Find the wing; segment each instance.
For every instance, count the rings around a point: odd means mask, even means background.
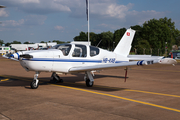
[[[69,72],[80,72],[85,71],[98,70],[105,69],[116,68],[126,66],[137,65],[138,62],[136,61],[132,61],[134,62],[126,62],[120,63],[108,64],[104,64],[89,66],[85,66],[73,67],[69,69]]]
[[[173,59],[169,58],[160,59],[156,58],[150,58],[149,60],[135,61],[126,62],[118,63],[106,64],[102,64],[90,66],[85,66],[73,67],[69,69],[69,72],[80,72],[87,71],[98,70],[107,69],[118,68],[122,67],[135,66],[140,66],[153,64],[157,63],[162,64],[172,65],[177,64],[177,61]]]

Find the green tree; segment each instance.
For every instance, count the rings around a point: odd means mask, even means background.
[[[79,36],[74,37],[74,41],[87,41],[88,40],[87,36],[88,37],[86,33],[81,31],[79,34]]]
[[[179,35],[176,39],[176,45],[179,46],[180,46],[180,37]]]
[[[138,43],[135,49],[137,49],[137,53],[140,54],[150,54],[150,47],[151,49],[149,42],[147,40],[141,39],[142,40],[138,40]]]
[[[126,31],[126,28],[122,28],[117,30],[114,32],[113,38],[113,42],[115,43],[113,43],[115,48],[116,45],[117,47],[117,45]]]
[[[29,42],[25,42],[22,44],[29,44]]]
[[[12,44],[8,42],[4,45],[6,46],[10,46]]]
[[[132,49],[131,51],[139,47],[143,49],[145,48],[153,50],[157,49],[156,51],[161,50],[161,53],[163,53],[163,48],[165,51],[166,44],[165,44],[167,41],[167,45],[168,49],[171,49],[172,45],[176,44],[179,45],[180,45],[180,31],[177,29],[175,29],[175,24],[172,20],[166,17],[164,18],[160,18],[159,20],[155,19],[152,19],[144,23],[143,26],[136,25],[130,27],[136,31],[132,44]],[[114,34],[109,31],[107,32],[103,32],[99,34],[96,34],[92,32],[90,33],[90,37],[91,45],[93,45],[95,46],[99,44],[99,46],[97,46],[103,48],[107,49],[107,48],[111,50],[117,45],[124,34],[126,30],[126,28],[122,28],[117,30],[116,31],[115,29]],[[74,39],[74,41],[86,41],[88,40],[87,36],[88,37],[87,33],[81,31],[79,34],[79,36],[75,36]],[[99,43],[101,41],[100,45]]]
[[[57,40],[53,40],[52,42],[56,42],[58,44],[62,44],[67,42]]]
[[[167,45],[168,49],[171,49],[171,46],[176,42],[175,40],[179,34],[179,32],[176,28],[175,30],[175,23],[171,21],[171,17],[169,20],[166,16],[165,18],[160,18],[159,20],[155,19],[151,19],[150,21],[146,22],[143,24],[142,33],[142,38],[146,40],[150,43],[152,49],[153,48],[165,48],[166,44],[164,43],[167,42]]]
[[[4,41],[2,40],[0,40],[0,45],[4,44]]]
[[[90,39],[91,45],[96,46],[97,46],[97,45],[99,41],[97,35],[98,34],[93,33],[95,32],[90,32]]]
[[[103,48],[102,43],[102,34],[96,34],[96,42],[94,46],[95,46],[99,45],[97,46]]]
[[[39,42],[42,43],[46,43],[43,41]]]
[[[22,44],[33,44],[35,43],[31,43],[27,41]]]
[[[21,44],[21,42],[19,41],[15,41],[11,42],[11,44]]]
[[[137,48],[137,46],[139,43],[138,42],[142,40],[142,27],[138,25],[134,25],[136,26],[131,26],[130,28],[136,31],[135,34],[132,44],[132,49]]]
[[[107,32],[103,32],[101,33],[102,37],[102,44],[101,45],[103,46],[101,47],[109,50],[112,50],[113,48],[112,49],[113,45],[113,33],[109,31]]]

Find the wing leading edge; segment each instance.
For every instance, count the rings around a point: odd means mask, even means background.
[[[73,67],[69,69],[69,72],[78,72],[91,71],[95,70],[110,69],[123,67],[134,66],[140,66],[153,64],[157,63],[162,64],[172,65],[177,64],[177,61],[173,59],[169,58],[160,59],[156,58],[153,59],[152,57],[151,59],[139,61],[121,62],[123,63],[106,64],[104,64],[89,66],[85,66]]]
[[[149,62],[149,64],[154,62],[150,61],[133,61],[131,62],[124,62],[120,63],[108,64],[104,64],[89,66],[85,66],[73,67],[69,69],[69,72],[78,72],[89,71],[96,70],[109,69],[122,67],[127,66],[135,66],[139,65],[137,66],[142,65],[147,65]]]

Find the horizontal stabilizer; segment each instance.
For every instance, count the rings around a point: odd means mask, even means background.
[[[129,55],[127,56],[130,61],[135,60],[148,60],[153,59],[151,60],[156,59],[161,59],[165,56],[158,56],[144,55]]]
[[[164,64],[173,65],[177,64],[177,61],[171,58],[163,58],[165,59],[161,59],[159,62],[160,64]]]

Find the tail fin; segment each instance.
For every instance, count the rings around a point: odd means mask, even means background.
[[[131,29],[127,29],[127,30],[123,36],[114,50],[114,53],[124,56],[130,55],[129,54],[129,53],[131,49],[131,44],[133,40],[135,34],[135,30],[134,30],[130,28]]]

